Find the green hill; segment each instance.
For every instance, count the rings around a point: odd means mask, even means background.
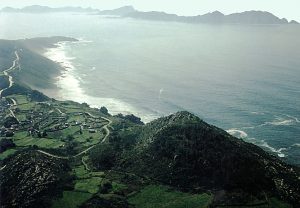
[[[233,195],[238,198],[256,197],[260,199],[265,197],[265,193],[290,201],[292,203],[298,203],[300,200],[300,191],[299,170],[295,167],[286,164],[274,156],[270,155],[257,146],[245,142],[230,135],[226,132],[216,127],[206,123],[197,117],[187,112],[180,112],[173,115],[163,118],[158,119],[140,128],[136,137],[136,143],[132,148],[127,151],[122,153],[117,161],[116,167],[121,170],[124,170],[148,177],[155,181],[178,188],[184,191],[190,191],[199,192],[207,190],[224,190],[227,195]]]

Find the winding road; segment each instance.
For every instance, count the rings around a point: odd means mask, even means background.
[[[102,127],[105,129],[106,133],[105,137],[102,140],[102,141],[90,147],[75,155],[66,157],[64,156],[60,156],[49,153],[42,150],[36,150],[39,152],[43,154],[54,158],[63,159],[67,160],[72,158],[76,158],[86,153],[95,147],[97,144],[106,142],[106,141],[110,134],[110,130],[109,130],[108,126],[110,126],[112,122],[110,119],[103,117],[99,117],[102,119],[107,121],[108,123]],[[2,97],[2,93],[6,90],[12,87],[14,83],[13,78],[9,73],[14,70],[21,67],[20,66],[19,62],[20,58],[19,55],[17,51],[13,52],[15,53],[16,58],[13,62],[12,66],[9,68],[3,71],[3,74],[8,77],[9,81],[9,86],[6,88],[0,90],[0,98]],[[99,118],[97,117],[96,117],[90,113],[89,112],[85,112],[85,114],[86,114],[93,118]],[[13,103],[13,106],[17,106],[17,102],[13,99],[11,99]],[[11,113],[14,118],[15,116],[12,110],[10,108],[10,113]],[[0,171],[4,169],[7,166],[4,166],[0,168]],[[59,109],[57,108],[58,111],[62,114],[64,113]],[[85,162],[82,157],[82,161],[85,166],[86,166]]]
[[[15,53],[16,58],[13,62],[13,65],[9,68],[3,71],[3,74],[8,77],[9,81],[9,86],[6,88],[0,90],[0,98],[2,97],[2,93],[6,90],[12,87],[14,83],[13,81],[13,77],[10,75],[8,74],[12,71],[20,67],[19,61],[20,59],[17,51],[13,52]]]
[[[112,122],[110,119],[103,117],[99,117],[102,119],[108,121],[108,123],[102,127],[105,129],[106,133],[105,137],[102,140],[102,141],[94,145],[93,145],[79,153],[75,155],[66,157],[64,156],[60,156],[49,153],[42,150],[36,150],[39,152],[46,155],[55,158],[62,159],[66,159],[76,158],[88,152],[92,149],[98,144],[100,143],[104,143],[110,135],[110,131],[108,127],[109,126],[110,126]],[[87,112],[84,112],[93,118],[98,118],[94,116]]]
[[[87,171],[90,171],[90,168],[89,168],[87,163],[85,161],[83,156],[82,158],[82,162],[84,166]]]
[[[3,71],[3,74],[8,77],[9,82],[9,86],[6,88],[0,90],[0,98],[2,98],[2,93],[6,90],[12,87],[14,82],[13,81],[13,77],[8,73],[10,72],[16,69],[16,68],[20,68],[19,60],[20,60],[19,56],[17,52],[18,51],[13,52],[15,53],[16,58],[13,62],[12,66],[9,68]],[[16,117],[12,110],[10,108],[9,110],[12,116],[16,118]],[[13,106],[17,105],[16,101],[13,99],[11,99],[13,103]],[[1,166],[0,171],[1,171],[6,168],[6,165],[2,167]]]

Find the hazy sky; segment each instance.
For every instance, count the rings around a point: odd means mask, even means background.
[[[293,19],[300,21],[300,0],[0,0],[0,8],[6,6],[21,7],[34,4],[46,5],[54,7],[65,6],[77,6],[92,7],[100,9],[110,9],[126,5],[131,5],[139,10],[146,11],[154,10],[157,11],[164,11],[170,13],[175,13],[181,15],[197,15],[218,10],[226,14],[231,13],[249,10],[260,10],[272,12],[274,14],[279,17],[284,17],[290,20]]]

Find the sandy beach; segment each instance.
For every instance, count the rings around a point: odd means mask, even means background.
[[[72,50],[72,44],[89,44],[92,42],[82,39],[77,42],[59,42],[54,45],[56,47],[47,48],[43,54],[46,57],[56,63],[59,64],[62,69],[61,74],[55,78],[55,85],[58,87],[55,89],[38,89],[48,96],[54,98],[58,100],[70,100],[81,103],[87,103],[92,107],[99,108],[103,106],[107,107],[110,113],[114,115],[121,113],[124,114],[133,114],[141,117],[144,122],[149,122],[157,117],[150,117],[144,114],[133,106],[127,103],[117,99],[108,97],[104,98],[90,96],[81,86],[81,82],[84,81],[82,77],[77,74],[76,68],[81,66],[78,66],[74,63],[75,57],[70,56],[69,52]],[[91,70],[96,70],[95,68]]]

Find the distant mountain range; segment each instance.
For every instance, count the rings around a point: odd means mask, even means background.
[[[6,7],[1,10],[1,12],[14,13],[44,13],[63,12],[83,12],[88,13],[95,12],[99,12],[99,10],[91,8],[73,7],[68,7],[52,8],[47,6],[33,5],[31,6],[29,6],[19,9],[18,8]]]
[[[248,11],[226,15],[218,11],[213,12],[202,15],[192,16],[179,16],[175,14],[170,14],[163,12],[152,11],[148,12],[144,12],[136,10],[133,6],[126,6],[119,8],[111,10],[105,10],[101,11],[97,9],[90,8],[74,7],[69,7],[53,8],[45,6],[33,5],[19,9],[8,7],[2,9],[1,12],[7,12],[30,13],[41,13],[64,12],[74,12],[93,13],[99,15],[110,15],[117,16],[125,18],[130,18],[150,20],[161,21],[185,22],[188,23],[199,23],[222,24],[300,24],[294,20],[289,21],[285,18],[281,19],[271,13],[262,11]]]
[[[193,16],[178,16],[174,14],[169,14],[162,12],[138,12],[130,13],[125,16],[140,19],[154,20],[173,21],[180,22],[197,23],[215,23],[219,24],[223,23],[232,24],[289,24],[288,20],[284,18],[281,19],[272,14],[268,12],[256,11],[248,11],[240,13],[236,13],[228,15],[225,15],[218,11],[214,11],[216,12],[208,13],[203,15]],[[289,23],[297,23],[296,21],[292,21]]]

